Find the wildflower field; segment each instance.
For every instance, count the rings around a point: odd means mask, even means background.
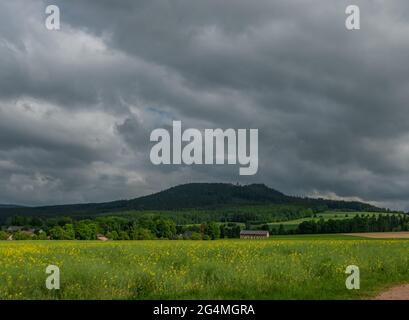
[[[367,240],[351,237],[330,236],[318,237],[297,237],[256,240],[180,241],[172,240],[99,242],[93,241],[0,241],[0,299],[356,299],[369,298],[388,286],[409,281],[409,240]],[[361,269],[361,290],[347,290],[345,286],[345,268],[349,265],[357,265]],[[61,290],[49,290],[45,287],[46,267],[51,264],[60,267]]]

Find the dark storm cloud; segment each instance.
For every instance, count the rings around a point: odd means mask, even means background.
[[[103,201],[146,194],[180,183],[198,181],[262,182],[292,194],[355,198],[401,208],[408,208],[409,166],[409,98],[408,31],[409,4],[402,0],[382,1],[356,0],[361,10],[361,30],[352,32],[345,29],[345,8],[350,2],[245,0],[218,1],[106,0],[39,1],[18,0],[0,4],[0,186],[1,202],[38,203],[60,203],[76,201]],[[238,177],[238,168],[229,166],[155,167],[149,161],[149,134],[154,128],[170,127],[172,120],[182,120],[182,128],[259,128],[259,172],[253,177]],[[59,4],[62,16],[62,29],[56,33],[44,28],[44,9],[47,4]]]

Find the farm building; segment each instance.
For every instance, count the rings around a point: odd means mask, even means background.
[[[108,241],[109,239],[105,236],[101,234],[98,234],[97,237],[98,240],[103,241]]]
[[[15,232],[20,231],[24,228],[21,226],[10,226],[7,228],[7,232]]]
[[[245,239],[256,239],[267,238],[269,237],[269,233],[268,231],[252,230],[242,230],[240,233],[240,238]]]

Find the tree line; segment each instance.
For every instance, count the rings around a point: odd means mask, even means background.
[[[267,230],[272,234],[305,234],[340,233],[397,231],[409,231],[409,216],[404,214],[389,214],[357,215],[352,218],[324,220],[324,218],[307,220],[298,225],[296,229],[286,230],[282,224],[275,228],[261,221],[248,220],[243,223],[223,221],[212,221],[190,224],[178,224],[170,216],[147,214],[142,216],[101,216],[94,218],[76,220],[71,217],[40,218],[36,217],[16,216],[9,218],[7,224],[2,226],[0,233],[0,241],[11,237],[15,240],[37,239],[42,240],[50,239],[55,240],[94,240],[101,236],[114,240],[142,240],[165,239],[180,239],[207,240],[229,238],[239,238],[241,229]],[[305,210],[301,214],[313,217],[313,210]]]
[[[319,221],[312,220],[303,222],[297,227],[296,233],[302,234],[337,233],[371,232],[403,231],[409,231],[409,219],[408,215],[357,215],[350,219],[343,219],[337,220],[333,219],[325,220],[322,217]]]
[[[240,231],[240,225],[233,223],[222,224],[212,221],[196,225],[178,225],[171,219],[158,216],[143,216],[136,219],[130,219],[125,217],[111,216],[100,217],[93,219],[74,220],[70,217],[63,217],[43,219],[20,216],[14,216],[9,222],[9,228],[3,225],[3,230],[0,231],[0,240],[4,240],[8,238],[12,235],[13,240],[44,240],[48,239],[57,240],[96,240],[100,235],[112,240],[142,240],[165,239],[176,239],[211,240],[229,237],[234,238],[239,237]]]

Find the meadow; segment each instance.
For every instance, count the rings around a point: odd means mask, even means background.
[[[331,235],[276,237],[263,240],[238,240],[192,241],[186,240],[118,241],[99,242],[95,241],[0,241],[0,299],[363,299],[372,297],[385,288],[395,284],[409,282],[409,241],[362,239],[349,236]],[[347,290],[345,286],[345,267],[353,264],[359,266],[361,275],[361,290]],[[45,268],[51,264],[58,266],[61,272],[61,289],[49,291],[45,286]]]
[[[377,217],[381,215],[399,215],[395,213],[381,212],[367,212],[363,211],[363,212],[357,211],[359,212],[349,211],[326,211],[317,214],[313,217],[306,217],[275,222],[268,223],[268,225],[277,228],[281,225],[283,225],[284,230],[293,230],[297,229],[298,225],[306,221],[313,221],[318,222],[321,218],[325,221],[332,220],[339,220],[352,219],[356,216],[360,216],[364,215],[375,216]]]

